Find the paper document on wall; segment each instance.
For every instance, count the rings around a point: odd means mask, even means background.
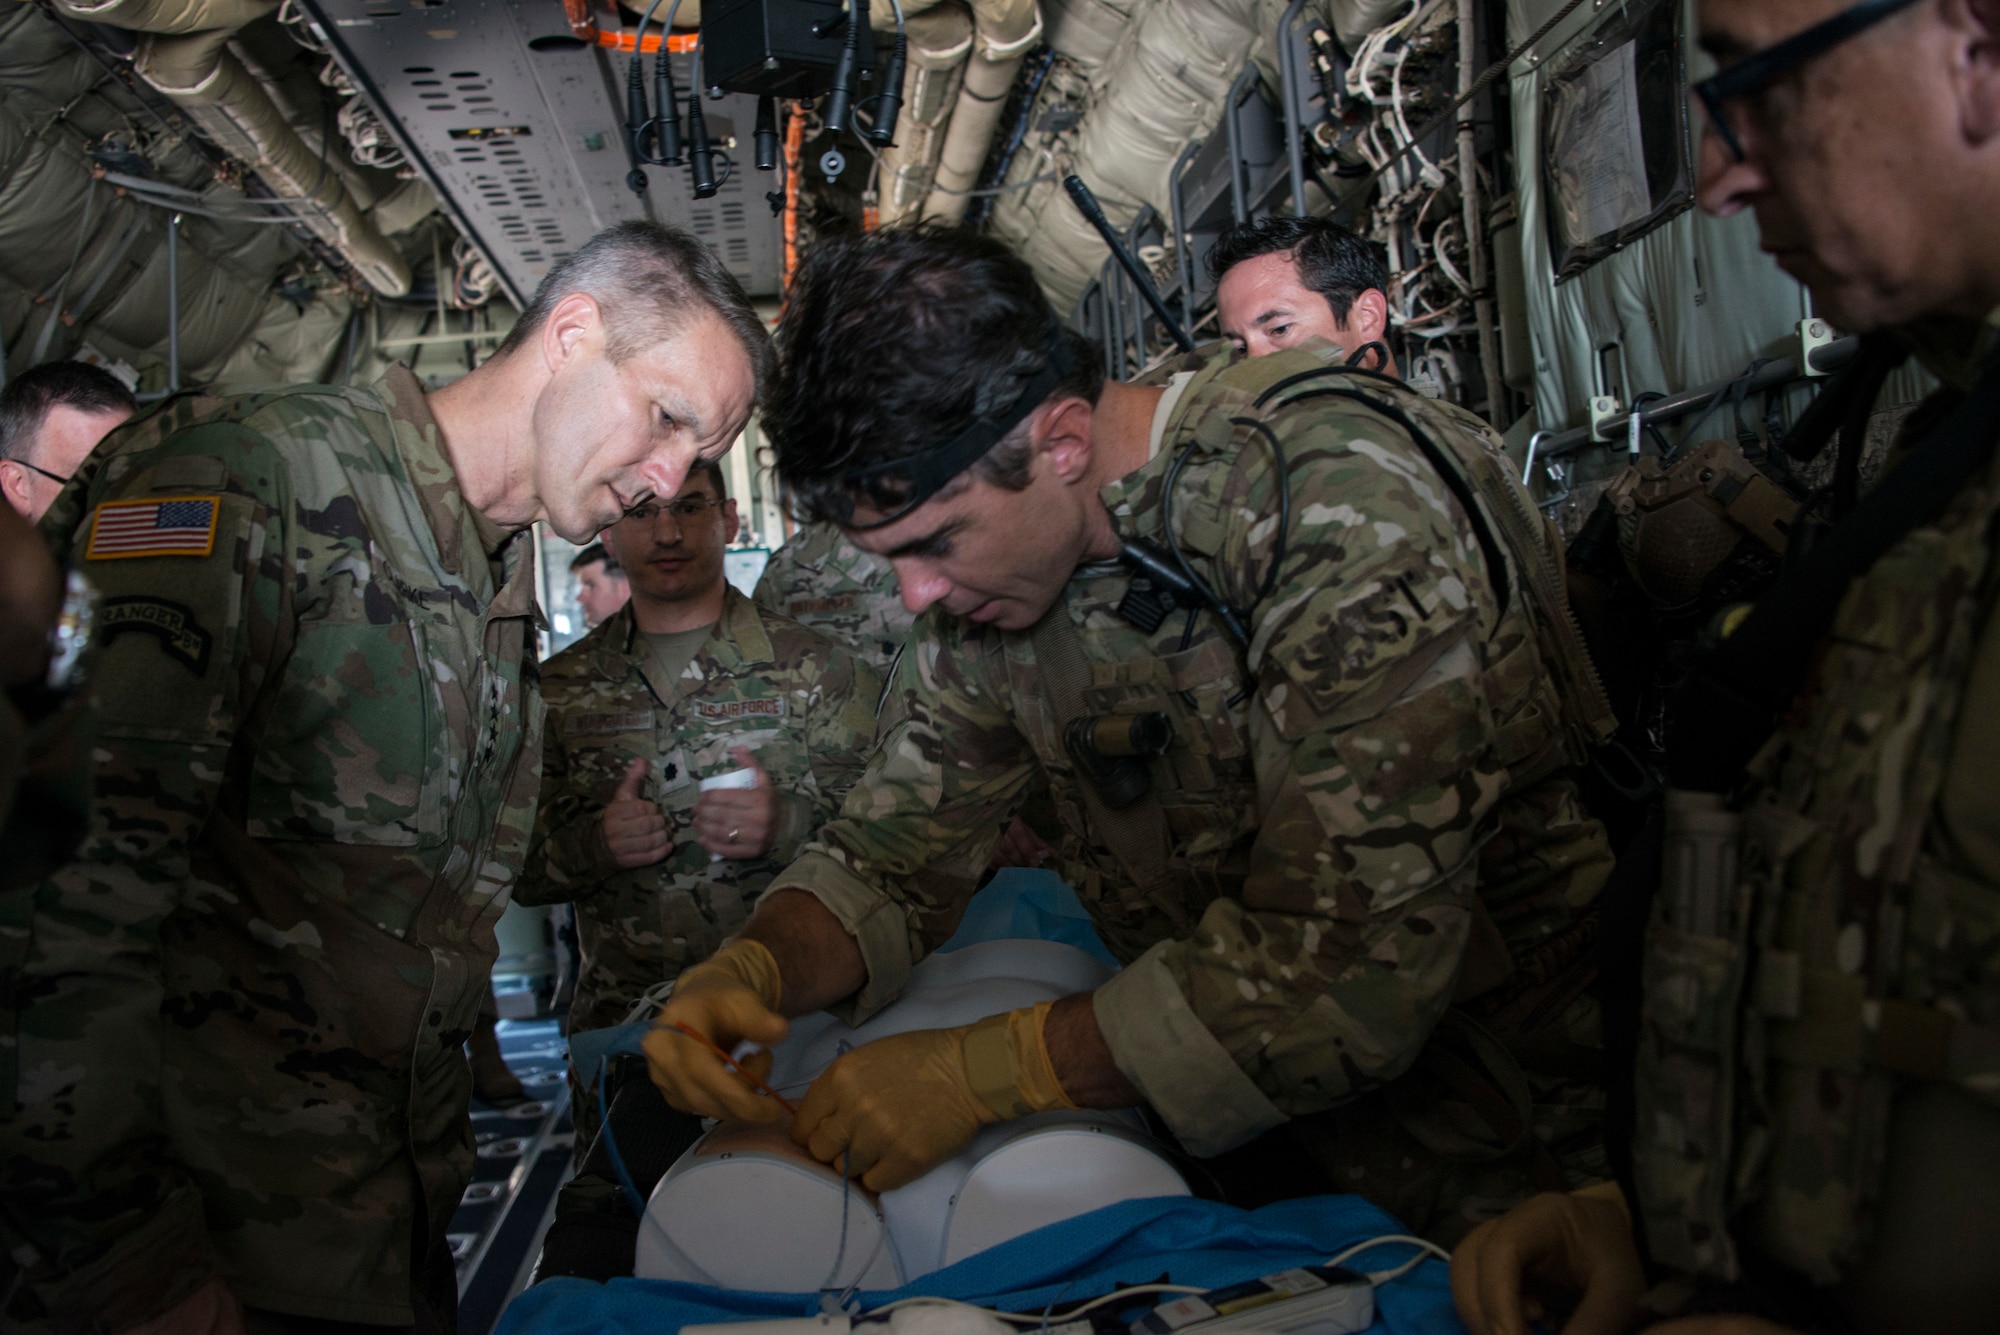
[[[1556,90],[1548,148],[1558,210],[1570,242],[1578,245],[1602,238],[1646,217],[1652,206],[1644,156],[1635,61],[1636,43],[1629,41],[1583,69]]]

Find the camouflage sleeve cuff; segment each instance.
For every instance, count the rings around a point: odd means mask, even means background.
[[[1225,1152],[1288,1120],[1237,1064],[1193,1012],[1163,961],[1172,943],[1162,941],[1096,991],[1093,1011],[1118,1068],[1140,1091],[1190,1154],[1205,1158]]]
[[[208,1280],[215,1271],[199,1193],[189,1184],[176,1189],[153,1216],[119,1237],[101,1257],[60,1277],[32,1284],[51,1329],[60,1333],[127,1329],[165,1313]]]
[[[622,870],[608,851],[602,829],[603,807],[588,808],[563,827],[551,832],[546,844],[548,869],[555,874],[549,877],[563,887],[562,892],[546,902],[581,899],[604,880]]]
[[[809,796],[782,790],[779,795],[779,815],[771,846],[766,856],[781,863],[789,863],[797,857],[802,847],[816,831],[821,819],[819,807]]]
[[[887,894],[872,887],[830,855],[809,851],[779,875],[761,896],[759,902],[782,890],[804,891],[815,896],[836,918],[858,945],[867,970],[867,980],[857,994],[827,1009],[849,1025],[861,1023],[901,995],[914,966],[908,919],[901,905]]]

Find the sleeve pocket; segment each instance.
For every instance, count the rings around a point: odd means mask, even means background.
[[[442,837],[444,758],[439,752],[438,710],[421,670],[422,656],[410,621],[398,620],[386,625],[324,621],[302,623],[259,744],[248,789],[247,826],[252,837],[391,846],[416,845]]]

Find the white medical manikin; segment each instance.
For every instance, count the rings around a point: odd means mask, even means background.
[[[636,1245],[635,1273],[639,1278],[678,1280],[748,1291],[797,1293],[828,1289],[891,1289],[1029,1231],[1121,1201],[1190,1194],[1185,1181],[1159,1151],[1136,1112],[1055,1111],[981,1128],[965,1151],[905,1186],[876,1196],[795,1146],[784,1129],[722,1122],[668,1169],[651,1196]],[[912,1030],[966,1025],[989,1015],[1093,989],[1110,977],[1110,969],[1075,947],[1035,940],[1001,940],[932,955],[916,967],[903,997],[854,1029],[823,1013],[799,1019],[776,1051],[770,1084],[793,1100],[845,1047]]]

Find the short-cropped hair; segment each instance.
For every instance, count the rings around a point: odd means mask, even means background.
[[[97,366],[69,360],[40,363],[9,380],[0,392],[0,457],[23,462],[50,409],[66,405],[84,412],[133,412],[137,405],[129,389],[113,375]]]
[[[717,502],[727,500],[729,495],[727,487],[725,469],[719,460],[699,460],[693,465],[688,475],[688,481],[698,476],[707,478],[713,489]]]
[[[568,568],[571,572],[579,571],[591,564],[601,562],[606,566],[607,573],[622,573],[622,568],[618,561],[610,555],[606,547],[601,542],[592,544],[575,555],[569,563]]]
[[[1238,264],[1269,254],[1290,254],[1304,286],[1325,298],[1337,320],[1345,323],[1357,297],[1371,289],[1387,291],[1390,276],[1377,246],[1327,217],[1267,217],[1227,228],[1208,253],[1206,262],[1211,279],[1216,282]]]
[[[649,221],[631,220],[606,228],[552,267],[495,355],[516,351],[538,335],[556,304],[573,293],[585,293],[597,303],[606,325],[606,355],[619,364],[673,336],[695,312],[706,309],[720,317],[748,356],[760,395],[768,377],[771,357],[768,333],[737,280],[708,246],[688,232]]]
[[[1053,339],[1063,339],[1071,367],[1044,401],[1077,396],[1095,403],[1104,381],[1097,349],[1058,319],[1028,265],[1002,242],[958,228],[922,225],[832,236],[809,252],[795,280],[776,338],[777,366],[761,419],[793,511],[805,519],[841,521],[853,496],[841,478],[854,469],[910,458],[951,440],[977,419],[997,417],[1016,404],[1028,383],[1048,366]],[[1032,457],[1025,420],[960,476],[978,475],[1012,490],[1026,487]]]

